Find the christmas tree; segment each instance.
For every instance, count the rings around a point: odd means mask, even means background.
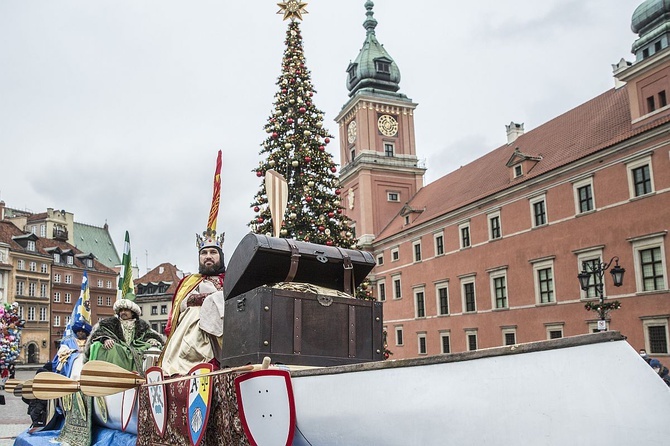
[[[274,108],[265,127],[268,136],[261,145],[260,155],[264,158],[254,173],[263,180],[251,206],[256,215],[249,225],[255,233],[273,235],[319,244],[349,248],[355,247],[357,241],[349,218],[344,215],[340,199],[339,181],[336,175],[337,165],[326,148],[332,137],[323,126],[323,113],[312,102],[316,92],[311,81],[310,72],[306,65],[299,22],[295,19],[301,19],[306,4],[291,0],[278,4],[284,17],[291,19],[286,34],[285,49],[282,61],[281,74],[277,81],[278,91],[275,96]],[[265,174],[270,168],[284,176],[288,184],[288,203],[280,233],[274,234],[265,181]]]

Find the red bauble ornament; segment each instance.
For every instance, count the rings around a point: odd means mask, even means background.
[[[273,132],[272,134],[272,138],[277,139],[279,135],[278,134],[277,132]]]
[[[342,214],[343,210],[342,212],[342,209],[337,209],[337,213],[340,214]]]
[[[325,227],[321,225],[319,227],[318,225],[318,229],[321,233],[322,232],[325,230]]]
[[[325,151],[325,146],[321,145],[320,147],[319,145],[319,150],[321,151]]]
[[[336,195],[340,195],[341,194],[341,190],[340,189],[336,189],[335,192]]]
[[[256,206],[252,209],[254,209],[254,212],[259,212],[260,208],[257,206]]]
[[[337,170],[338,169],[334,166],[333,166],[330,168],[331,172],[335,173]]]
[[[261,177],[263,175],[262,171],[259,170],[257,171],[256,172],[257,177]]]
[[[287,93],[287,89],[283,89],[280,91],[284,94]]]
[[[292,84],[293,84],[297,81],[295,80],[297,79],[293,78],[288,81]]]
[[[264,221],[265,220],[261,217],[258,217],[257,219],[257,223],[263,223]]]
[[[306,198],[305,196],[305,201],[309,203],[313,202],[312,201],[312,197],[308,196]]]
[[[306,113],[306,108],[304,107],[300,107],[299,110],[299,112],[303,114]]]
[[[335,213],[331,211],[331,212],[328,213],[328,217],[331,218],[333,218],[335,215]]]
[[[313,97],[313,92],[309,92],[309,96],[312,97]]]
[[[326,243],[326,245],[331,246],[333,245],[333,241],[331,240],[327,240]]]
[[[301,70],[296,70],[296,74],[301,74]]]
[[[288,118],[287,121],[288,124],[293,124],[294,120],[292,118]]]
[[[330,140],[327,136],[324,140],[324,141],[327,145],[330,141]]]
[[[309,156],[305,156],[304,158],[305,162],[309,163],[311,161],[311,157]]]

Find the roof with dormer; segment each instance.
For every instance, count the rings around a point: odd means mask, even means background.
[[[664,116],[640,126],[632,126],[627,88],[612,89],[520,136],[510,145],[506,144],[496,149],[425,186],[407,203],[412,209],[425,209],[411,222],[411,226],[420,225],[458,210],[514,186],[525,182],[614,145],[653,128],[670,122],[670,116]],[[530,173],[516,178],[510,177],[508,162],[516,153],[540,159]],[[399,213],[376,238],[376,242],[408,230],[404,218]]]
[[[183,277],[183,273],[174,265],[169,263],[162,263],[143,276],[133,281],[135,286],[152,284],[157,285],[161,283],[169,285],[166,292],[160,294],[166,294],[173,295],[176,290],[177,286]],[[139,293],[136,296],[141,297]]]
[[[94,253],[98,260],[111,268],[121,264],[120,258],[113,242],[106,223],[104,227],[100,227],[74,222],[73,244],[82,251]]]

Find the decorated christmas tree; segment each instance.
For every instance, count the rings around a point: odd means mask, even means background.
[[[313,99],[316,92],[312,84],[310,72],[306,65],[299,20],[305,12],[306,3],[290,0],[278,4],[285,19],[290,19],[287,31],[280,75],[277,81],[278,91],[275,96],[274,108],[265,127],[268,136],[261,145],[260,155],[264,158],[254,173],[263,180],[251,206],[256,214],[250,225],[254,232],[320,244],[348,248],[356,247],[356,240],[350,219],[344,215],[341,203],[337,166],[327,149],[332,137],[323,126],[324,114],[314,104]],[[265,175],[271,169],[282,175],[288,184],[288,199],[279,234],[274,234]]]

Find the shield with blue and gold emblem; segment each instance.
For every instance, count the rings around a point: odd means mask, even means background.
[[[204,435],[209,415],[211,396],[211,381],[210,376],[200,376],[210,373],[213,369],[213,365],[208,363],[203,363],[195,366],[190,370],[188,374],[194,377],[188,381],[189,389],[189,403],[188,412],[190,437],[192,446],[198,446]]]
[[[166,411],[167,406],[166,399],[165,384],[149,386],[148,389],[151,412],[155,427],[160,437],[162,438],[165,432],[167,420]],[[157,366],[152,366],[146,370],[147,384],[159,382],[163,380],[163,370]]]

